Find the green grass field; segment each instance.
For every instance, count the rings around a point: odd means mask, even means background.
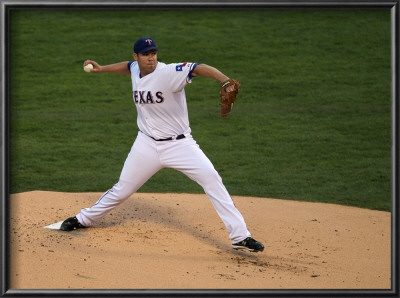
[[[231,194],[333,203],[389,211],[391,207],[391,181],[390,14],[388,10],[265,10],[14,10],[10,16],[10,192],[14,193],[33,190],[47,190],[73,192],[104,191],[117,182],[124,161],[137,134],[136,110],[132,100],[130,77],[109,74],[88,74],[82,71],[82,61],[89,59],[108,64],[132,59],[132,45],[141,36],[153,36],[161,50],[159,60],[167,63],[191,61],[209,64],[241,82],[241,90],[233,113],[226,119],[219,118],[218,83],[207,78],[196,78],[186,89],[192,133],[219,172]],[[143,192],[176,192],[203,193],[199,186],[181,173],[165,168],[152,178],[138,191]]]

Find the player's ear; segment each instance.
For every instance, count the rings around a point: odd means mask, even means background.
[[[136,62],[138,57],[137,53],[133,53],[133,57],[135,61],[136,59]]]

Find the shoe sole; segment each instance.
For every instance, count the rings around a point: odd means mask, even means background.
[[[260,252],[264,250],[264,248],[260,249],[253,249],[246,247],[242,246],[238,246],[232,245],[233,249],[237,250],[241,249],[239,250],[247,250],[251,252]]]
[[[61,226],[60,229],[60,230],[65,231],[73,231],[79,229],[83,229],[87,227],[83,226],[79,226],[77,227],[75,226],[70,228]]]
[[[73,229],[69,228],[61,227],[60,228],[61,231],[65,231],[70,232],[68,231],[72,231],[76,228],[71,228]]]

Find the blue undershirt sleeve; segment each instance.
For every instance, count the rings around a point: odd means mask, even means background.
[[[134,61],[129,61],[127,65],[128,70],[130,71],[130,69],[133,62],[134,64]]]
[[[194,63],[191,70],[188,75],[188,77],[191,81],[193,77],[193,75],[192,74],[195,68],[197,67],[198,63]]]

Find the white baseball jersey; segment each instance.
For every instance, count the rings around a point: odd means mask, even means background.
[[[137,124],[139,128],[143,133],[156,139],[163,139],[171,137],[175,137],[181,134],[190,134],[190,131],[186,98],[184,88],[188,83],[191,83],[193,70],[199,64],[195,63],[180,63],[166,64],[159,61],[155,70],[151,73],[141,78],[138,63],[135,61],[128,64],[131,73],[132,85],[133,99],[137,109]]]

